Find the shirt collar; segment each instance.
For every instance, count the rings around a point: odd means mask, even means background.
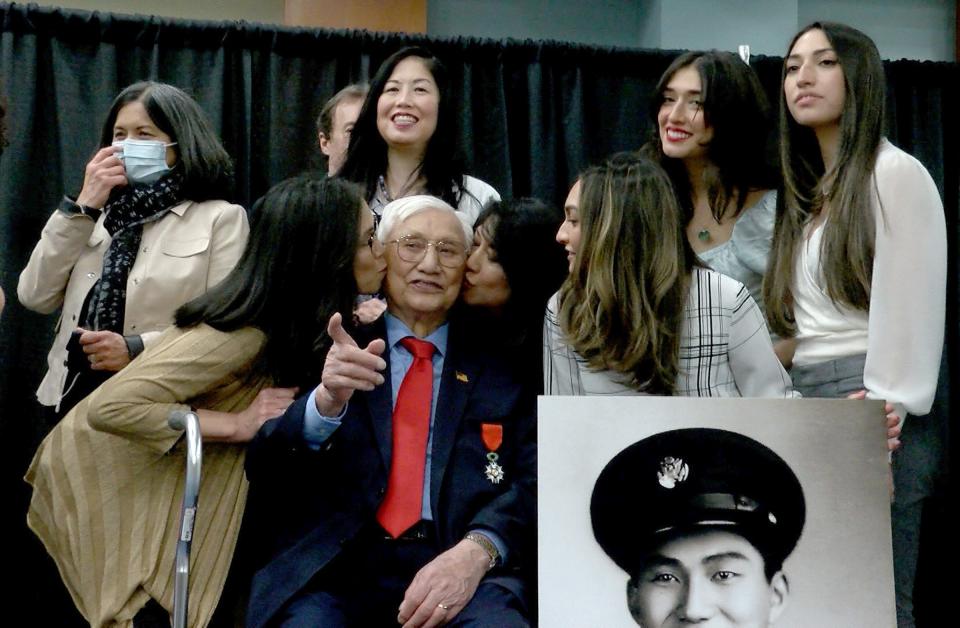
[[[190,205],[191,205],[192,201],[186,200],[169,209],[169,211],[181,217],[184,215]]]
[[[386,331],[388,344],[392,351],[402,339],[409,336],[418,337],[399,319],[388,312],[385,315]],[[434,346],[437,354],[445,356],[449,331],[449,324],[446,322],[439,327],[426,337],[421,339],[431,342]]]

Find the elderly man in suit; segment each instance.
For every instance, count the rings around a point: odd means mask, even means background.
[[[471,341],[471,333],[448,316],[459,294],[472,230],[464,216],[434,196],[410,196],[387,204],[371,247],[386,258],[387,314],[356,342],[343,328],[338,314],[331,319],[329,330],[333,345],[325,362],[321,384],[279,418],[267,423],[249,449],[246,469],[254,487],[274,493],[269,513],[271,533],[264,535],[271,558],[254,576],[247,622],[251,626],[417,626],[460,625],[500,627],[528,626],[523,573],[534,545],[536,456],[533,396],[520,387],[506,362]]]

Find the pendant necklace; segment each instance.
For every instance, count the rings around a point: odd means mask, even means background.
[[[386,204],[394,200],[390,195],[387,189],[384,177],[383,175],[380,175],[378,179],[378,189],[379,193],[384,200]]]
[[[697,233],[697,237],[699,241],[703,243],[707,243],[711,242],[712,238],[712,234],[710,230],[710,226],[703,226]],[[716,218],[711,216],[714,224],[718,227],[720,227],[722,223],[716,220]]]
[[[378,179],[378,192],[384,201],[384,205],[394,201],[394,197],[390,195],[385,179],[384,175],[380,175]],[[403,187],[400,191],[396,198],[401,198],[414,193],[416,189],[416,184],[419,180],[419,178],[411,184]]]

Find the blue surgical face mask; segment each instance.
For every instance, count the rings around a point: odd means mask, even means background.
[[[136,186],[148,186],[160,179],[170,168],[166,162],[166,148],[175,145],[175,142],[169,144],[156,140],[141,140],[129,138],[112,143],[114,147],[119,148],[114,154],[123,162],[127,179],[130,184]]]

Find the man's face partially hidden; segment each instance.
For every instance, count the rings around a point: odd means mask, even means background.
[[[331,177],[338,172],[345,160],[352,131],[363,103],[363,99],[355,99],[346,98],[335,107],[332,118],[332,125],[330,137],[328,137],[321,131],[319,135],[319,145],[321,150],[328,158],[328,173]]]
[[[785,607],[788,593],[786,578],[780,571],[768,582],[764,572],[764,559],[746,539],[734,533],[717,530],[705,530],[676,538],[667,542],[650,555],[645,564],[627,585],[628,606],[636,622],[644,628],[696,627],[701,628],[737,627],[742,628],[766,628],[774,623]]]

